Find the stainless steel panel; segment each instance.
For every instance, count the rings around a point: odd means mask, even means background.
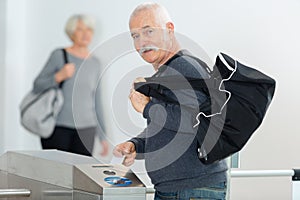
[[[133,188],[140,188],[140,192],[141,191],[145,193],[145,186],[130,169],[120,165],[98,164],[95,164],[91,165],[78,165],[74,166],[74,188],[86,191],[90,191],[95,193],[109,193],[109,191],[114,189]],[[124,187],[120,187],[113,185],[109,184],[103,180],[107,177],[113,177],[115,176],[124,177],[128,178],[133,182],[129,185]],[[101,187],[94,191],[90,188],[88,187],[92,185],[93,184]],[[88,184],[84,184],[86,180],[92,182]],[[106,171],[113,172],[113,174],[107,174]]]
[[[73,195],[73,200],[103,200],[103,197],[102,196],[90,193],[87,192],[74,190]]]
[[[78,190],[87,191],[92,193],[101,194],[106,198],[103,199],[111,199],[119,197],[125,198],[126,196],[130,196],[132,200],[135,199],[146,199],[146,187],[130,169],[121,165],[94,164],[92,165],[78,165],[74,166],[74,188]],[[126,186],[120,186],[114,185],[107,183],[104,179],[108,177],[115,177],[113,176],[124,177],[130,179],[132,183]]]
[[[0,156],[0,171],[6,171],[7,173],[7,154],[4,154]]]
[[[26,189],[31,192],[30,197],[22,197],[22,199],[35,200],[84,200],[146,200],[146,187],[130,169],[120,165],[112,165],[100,164],[95,158],[84,156],[53,150],[43,151],[22,151],[8,152],[0,157],[0,189]],[[114,181],[103,180],[108,178]],[[14,199],[18,198],[9,198],[9,200]],[[121,179],[116,178],[121,176]]]
[[[65,188],[50,184],[18,176],[12,174],[8,174],[8,184],[7,188],[25,188],[31,191],[31,193],[30,197],[24,197],[20,199],[29,200],[72,200],[72,189]],[[14,200],[18,200],[21,198],[9,198],[9,200],[16,199]]]
[[[12,152],[7,152],[5,156],[7,160],[6,162],[7,168],[8,173],[47,183],[67,188],[73,188],[73,164],[85,164],[87,163],[92,164],[99,163],[97,160],[91,157],[83,156],[55,150],[47,150],[45,151],[26,151],[18,152],[20,151]]]
[[[0,170],[0,188],[2,189],[6,189],[8,184],[7,176],[7,172],[3,171]]]

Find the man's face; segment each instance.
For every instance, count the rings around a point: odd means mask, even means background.
[[[131,35],[133,39],[135,48],[146,62],[153,64],[163,64],[165,58],[168,52],[169,46],[170,46],[169,41],[169,37],[166,31],[166,27],[162,27],[163,25],[159,22],[151,11],[145,11],[139,13],[133,17],[131,19],[130,23],[130,27]]]

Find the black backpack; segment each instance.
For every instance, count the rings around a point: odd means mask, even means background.
[[[196,136],[199,146],[198,151],[199,159],[205,164],[209,164],[223,159],[241,150],[252,135],[262,122],[275,91],[275,80],[255,69],[246,66],[233,59],[227,55],[220,53],[217,57],[212,71],[208,68],[206,64],[199,59],[194,57],[210,74],[210,79],[198,79],[185,77],[184,81],[188,81],[194,90],[200,90],[206,94],[208,98],[206,102],[200,104],[199,110],[200,112],[197,116],[197,124],[194,126],[198,128]],[[146,78],[146,82],[135,83],[135,89],[147,96],[149,96],[171,103],[179,104],[179,102],[164,95],[163,90],[185,89],[187,84],[181,84],[180,78],[173,76],[163,77],[156,77]]]

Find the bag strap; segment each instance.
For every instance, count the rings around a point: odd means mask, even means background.
[[[211,89],[216,90],[218,87],[219,80],[215,79],[212,77],[208,79],[201,79],[186,77],[183,81],[181,76],[167,76],[163,77],[156,77],[146,78],[146,82],[142,82],[134,83],[134,88],[145,95],[155,97],[161,99],[167,99],[167,97],[163,95],[162,94],[162,90],[166,89],[169,90],[173,90],[186,89],[191,88],[191,89],[203,91],[203,89]]]
[[[163,89],[171,90],[175,90],[192,88],[192,89],[201,91],[209,89],[214,89],[218,88],[217,85],[217,80],[212,76],[212,72],[207,65],[203,61],[196,57],[189,55],[185,55],[192,58],[198,62],[206,71],[210,76],[210,78],[204,79],[200,78],[196,78],[177,76],[172,76],[154,77],[154,76],[146,78],[146,82],[134,83],[134,88],[139,92],[147,96],[153,97],[167,102],[172,103],[178,104],[178,102],[167,96],[162,93]],[[184,54],[176,55],[179,56]]]
[[[165,87],[157,82],[151,82],[153,83],[145,82],[137,82],[139,83],[134,83],[134,86],[135,90],[149,97],[153,97],[157,99],[162,100],[166,102],[171,103],[178,104],[178,102],[177,102],[168,96],[167,96],[162,93],[162,89],[166,88]]]
[[[63,51],[64,61],[65,64],[69,63],[66,50],[63,48],[62,51]]]
[[[69,63],[66,50],[64,48],[62,49],[63,53],[64,63],[65,64]],[[63,81],[59,84],[59,88],[62,88],[64,81]]]

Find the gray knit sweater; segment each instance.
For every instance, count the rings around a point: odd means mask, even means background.
[[[163,192],[170,192],[178,190],[202,187],[208,186],[222,182],[226,182],[226,178],[227,165],[225,161],[221,161],[210,165],[205,165],[200,162],[197,155],[197,139],[195,138],[196,130],[192,127],[196,122],[195,117],[198,113],[198,102],[204,102],[206,98],[204,94],[198,91],[184,89],[175,91],[164,91],[164,94],[179,100],[180,104],[195,109],[183,109],[176,105],[163,102],[153,98],[146,106],[142,115],[147,119],[147,128],[138,136],[129,140],[134,143],[138,154],[138,158],[144,158],[148,174],[156,190]],[[175,56],[165,63],[154,76],[159,77],[174,75],[181,75],[184,77],[199,78],[208,76],[198,62],[189,56],[185,56],[186,51],[179,51],[180,56]]]
[[[100,63],[95,57],[91,57],[85,60],[77,57],[71,54],[67,53],[67,56],[69,63],[75,63],[76,73],[71,78],[64,81],[62,87],[64,102],[62,109],[58,116],[56,125],[71,128],[80,128],[97,127],[97,116],[101,116],[98,112],[100,107],[94,102],[99,103],[98,96],[98,92],[96,96],[97,85],[97,81],[100,71]],[[55,73],[63,67],[65,63],[62,49],[56,49],[51,54],[45,66],[35,80],[33,90],[37,93],[52,87],[59,87],[54,77]]]

